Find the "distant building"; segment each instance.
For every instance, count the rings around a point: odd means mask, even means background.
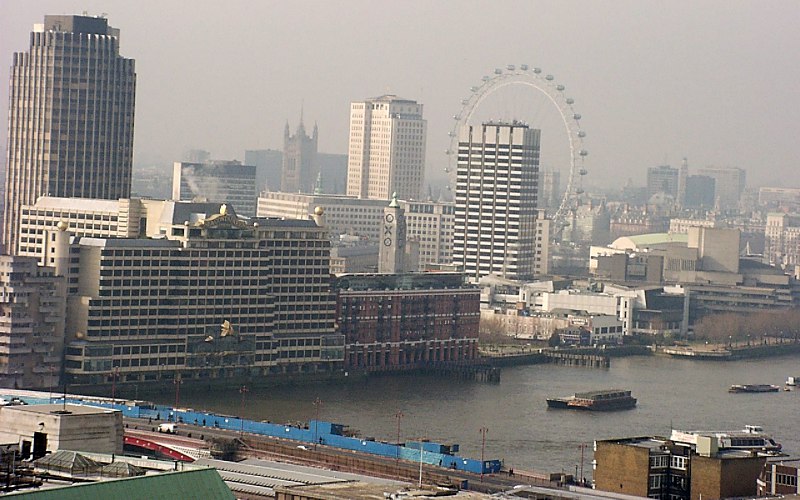
[[[650,167],[647,171],[647,195],[649,199],[660,193],[670,196],[674,202],[678,202],[679,192],[679,177],[680,173],[679,169],[674,168],[670,166],[664,165],[662,166]]]
[[[325,223],[334,244],[346,244],[345,240],[351,236],[376,244],[382,242],[384,210],[390,200],[359,199],[349,196],[322,194],[307,194],[266,192],[259,197],[258,216],[265,217],[302,218],[313,212],[316,207],[322,207],[325,212]],[[419,270],[423,270],[430,265],[447,265],[452,263],[454,204],[445,202],[397,200],[404,212],[407,236],[419,245]],[[342,235],[348,236],[344,241]]]
[[[53,267],[39,267],[37,258],[29,257],[0,255],[0,316],[3,320],[0,324],[0,388],[51,388],[57,386],[62,368],[66,298],[65,278],[57,276]]]
[[[351,103],[347,194],[351,196],[388,201],[395,192],[399,199],[411,200],[420,199],[424,180],[427,122],[423,118],[423,105],[412,100],[402,99],[393,94]]]
[[[687,178],[686,187],[686,191],[683,208],[705,209],[710,210],[715,206],[715,181],[713,177],[702,175],[692,175]]]
[[[419,260],[419,270],[423,270],[432,265],[452,265],[453,253],[454,221],[455,204],[451,202],[409,201],[400,200],[399,203],[404,212],[407,238],[414,240],[418,246]]]
[[[331,247],[331,254],[330,263],[331,274],[362,273],[376,273],[378,270],[379,244],[375,243],[364,244],[351,246],[335,246]]]
[[[310,193],[314,191],[314,186],[320,170],[317,160],[318,138],[318,129],[315,123],[311,136],[307,135],[302,115],[295,135],[291,135],[288,122],[286,124],[284,134],[284,144],[281,181],[281,192],[297,192]]]
[[[570,219],[569,231],[565,228],[564,233],[569,235],[569,241],[577,243],[602,244],[606,244],[610,242],[610,228],[611,216],[604,202],[600,202],[590,201],[589,203],[581,204],[571,210],[569,215]]]
[[[119,55],[119,30],[109,26],[106,18],[68,15],[46,15],[43,24],[34,25],[28,52],[15,53],[11,65],[6,171],[5,208],[3,222],[3,246],[8,253],[16,254],[21,205],[33,204],[40,195],[113,199],[130,197],[132,169],[135,89],[136,79],[134,60]]]
[[[254,165],[256,168],[256,189],[258,194],[268,190],[276,191],[280,190],[281,182],[283,156],[283,152],[278,150],[268,149],[260,149],[256,150],[246,150],[244,164],[249,165]]]
[[[338,194],[342,195],[346,194],[348,156],[345,154],[317,153],[317,160],[321,177],[321,191],[325,194]]]
[[[782,268],[789,268],[800,265],[800,214],[768,213],[765,229],[765,239],[764,262]]]
[[[612,215],[610,223],[610,235],[612,240],[620,237],[644,234],[667,232],[669,225],[669,218],[652,214],[647,211],[642,211],[630,209],[626,207],[620,212]]]
[[[256,167],[252,165],[245,165],[235,161],[214,161],[203,163],[196,163],[176,162],[173,167],[172,200],[193,201],[201,201],[230,204],[236,207],[242,215],[255,216],[258,196],[256,189]]]
[[[464,127],[459,136],[454,240],[453,247],[453,263],[461,267],[471,281],[477,282],[480,278],[492,273],[513,280],[529,280],[534,277],[537,248],[535,244],[537,209],[537,188],[540,145],[540,131],[520,122],[506,123],[487,122],[478,127]]]
[[[771,209],[783,208],[796,212],[800,212],[800,188],[770,187],[760,187],[758,191],[758,205]]]
[[[395,370],[422,367],[444,362],[460,362],[475,359],[477,355],[477,342],[480,313],[478,288],[464,285],[461,273],[433,273],[370,275],[345,275],[335,278],[334,285],[337,295],[337,322],[347,344],[346,366],[374,371]]]
[[[538,188],[537,200],[539,207],[547,209],[556,209],[560,206],[562,194],[560,186],[560,172],[555,170],[541,169]]]
[[[690,227],[699,227],[714,228],[718,226],[717,220],[699,219],[677,218],[672,218],[669,222],[669,233],[674,234],[688,234]]]
[[[711,166],[698,169],[698,174],[704,176],[713,178],[715,183],[715,200],[721,210],[734,210],[738,208],[741,196],[744,191],[746,182],[746,170],[736,167],[716,167]]]

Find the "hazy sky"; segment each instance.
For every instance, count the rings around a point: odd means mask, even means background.
[[[47,14],[106,14],[111,25],[121,30],[121,54],[135,59],[138,78],[135,130],[135,162],[140,163],[172,162],[190,147],[210,150],[214,158],[243,158],[244,149],[281,148],[285,120],[295,128],[302,103],[307,124],[319,123],[321,152],[346,153],[350,101],[392,92],[424,103],[428,126],[428,174],[442,178],[452,117],[460,108],[460,101],[484,75],[509,64],[540,66],[568,88],[587,132],[589,184],[618,185],[629,177],[643,184],[646,167],[666,162],[676,166],[687,155],[691,169],[713,164],[746,168],[749,185],[771,184],[800,187],[797,118],[800,114],[800,1],[772,1],[484,1],[326,1],[314,2],[192,1],[0,0],[0,78],[6,83],[13,52],[27,50],[30,29]],[[7,124],[7,84],[2,84],[0,119]],[[544,130],[542,149],[547,150],[549,130]]]

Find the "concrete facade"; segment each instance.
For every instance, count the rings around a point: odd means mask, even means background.
[[[13,406],[0,407],[0,443],[19,443],[21,451],[27,448],[40,456],[44,455],[44,451],[49,452],[64,450],[117,454],[123,454],[123,420],[121,411],[89,406],[52,404]],[[43,437],[47,442],[43,450],[37,448]]]
[[[487,122],[478,127],[469,126],[463,129],[459,138],[453,254],[453,263],[461,268],[470,280],[476,282],[491,273],[513,280],[530,280],[535,276],[536,248],[537,190],[540,144],[540,131],[520,122],[504,123]]]
[[[343,358],[343,338],[334,332],[335,301],[330,289],[329,240],[325,229],[312,220],[240,219],[225,205],[217,205],[214,211],[201,212],[205,205],[175,204],[162,218],[163,237],[148,239],[77,238],[70,244],[62,243],[56,254],[69,253],[67,279],[77,279],[76,289],[68,298],[66,374],[72,384],[93,384],[111,382],[115,372],[122,382],[150,381],[166,378],[216,378],[298,371],[332,370],[340,366]]]
[[[54,267],[39,267],[36,258],[0,255],[0,387],[51,388],[57,385],[62,368],[62,357],[64,341],[64,327],[66,311],[66,293],[65,278],[56,276]]]
[[[388,200],[395,192],[400,199],[420,199],[424,180],[427,122],[423,118],[423,105],[411,100],[403,99],[393,95],[384,96],[351,103],[350,121],[347,195],[362,198]]]

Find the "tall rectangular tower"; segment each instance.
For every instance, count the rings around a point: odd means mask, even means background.
[[[540,146],[540,130],[530,128],[525,124],[516,121],[511,123],[484,123],[479,127],[470,126],[463,129],[459,138],[453,256],[453,263],[462,267],[468,278],[473,281],[492,273],[514,280],[532,279],[536,272],[536,248],[537,188]]]
[[[347,195],[362,198],[389,200],[395,192],[400,200],[419,199],[422,191],[425,167],[426,121],[422,118],[423,106],[415,101],[399,98],[393,95],[385,95],[377,98],[351,103],[347,191]]]
[[[3,243],[5,252],[16,253],[18,242],[19,209],[23,204],[33,205],[41,195],[103,199],[129,198],[130,194],[132,164],[135,86],[136,80],[134,60],[119,56],[119,30],[112,28],[104,18],[80,16],[48,16],[42,24],[34,26],[28,51],[14,54],[10,78],[9,119]]]

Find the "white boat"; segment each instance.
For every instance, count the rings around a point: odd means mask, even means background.
[[[795,386],[800,385],[800,377],[790,376],[786,380],[785,385],[790,386]]]

